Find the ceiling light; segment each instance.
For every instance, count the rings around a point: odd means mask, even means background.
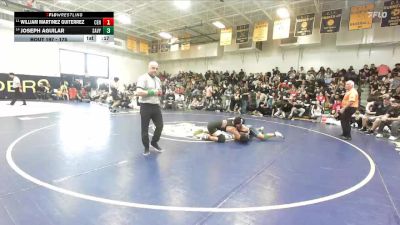
[[[289,16],[289,12],[287,8],[281,8],[277,9],[277,14],[280,18],[284,19],[282,18],[288,18]]]
[[[171,37],[169,43],[170,44],[172,45],[173,44],[177,43],[179,39],[176,37]]]
[[[159,35],[160,36],[165,39],[171,39],[172,37],[172,35],[166,32],[160,32]]]
[[[182,10],[185,10],[189,8],[191,4],[192,3],[188,0],[175,0],[174,3],[174,5],[178,8]]]
[[[125,24],[131,24],[131,19],[129,15],[127,14],[120,14],[116,17],[116,21],[117,19],[120,23]]]
[[[218,28],[222,29],[225,28],[225,25],[218,21],[214,21],[216,22],[211,23]]]

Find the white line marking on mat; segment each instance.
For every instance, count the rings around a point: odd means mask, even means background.
[[[132,202],[120,201],[84,194],[58,187],[36,178],[27,173],[18,167],[14,161],[12,155],[12,153],[16,144],[26,137],[44,129],[54,126],[52,125],[33,130],[21,136],[15,140],[8,146],[6,156],[7,162],[13,170],[21,176],[30,181],[45,188],[67,195],[78,198],[112,205],[148,209],[156,210],[175,211],[198,212],[214,212],[218,213],[249,212],[275,210],[305,206],[320,203],[342,197],[360,189],[372,179],[375,173],[375,164],[370,156],[360,148],[351,143],[342,140],[334,136],[310,129],[288,124],[251,118],[246,119],[274,123],[293,127],[320,134],[344,142],[360,152],[368,161],[370,165],[370,169],[365,178],[355,185],[340,192],[319,198],[303,201],[284,204],[259,206],[250,207],[232,208],[199,207],[179,206],[174,206],[150,204]],[[188,114],[190,115],[211,116],[206,114]],[[225,115],[216,115],[219,116],[227,116]]]

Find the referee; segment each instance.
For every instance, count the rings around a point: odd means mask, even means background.
[[[355,113],[359,106],[359,98],[357,90],[354,87],[354,81],[350,80],[346,82],[345,86],[346,92],[344,97],[342,101],[342,108],[340,111],[340,117],[342,129],[342,132],[341,139],[346,140],[351,140],[351,119],[353,114]]]
[[[144,150],[143,155],[147,156],[150,154],[149,147],[149,137],[148,132],[149,124],[150,120],[152,120],[156,128],[153,136],[151,141],[151,145],[155,151],[160,152],[164,151],[158,144],[162,132],[163,126],[163,120],[161,111],[160,106],[160,97],[162,94],[161,81],[156,75],[158,68],[158,63],[152,60],[148,65],[148,72],[145,74],[139,77],[137,84],[137,90],[136,94],[139,96],[141,121],[141,132],[142,142],[144,146]]]
[[[27,105],[26,102],[25,98],[24,98],[20,79],[13,73],[10,73],[9,76],[12,80],[13,78],[12,84],[12,88],[15,92],[11,102],[10,101],[10,105],[14,105],[17,100],[20,99],[24,102],[23,103],[22,105]]]

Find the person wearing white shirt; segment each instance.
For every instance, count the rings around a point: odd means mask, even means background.
[[[158,63],[153,61],[148,64],[148,72],[138,78],[136,95],[140,96],[139,100],[140,102],[141,129],[142,142],[145,148],[143,154],[146,156],[150,154],[149,147],[149,137],[148,133],[149,123],[151,119],[156,127],[150,144],[154,148],[156,152],[162,152],[163,150],[158,144],[163,128],[163,119],[160,106],[160,97],[162,93],[161,81],[156,75],[159,68]]]
[[[23,101],[23,104],[21,105],[27,105],[22,93],[22,88],[20,79],[16,76],[15,75],[14,73],[10,73],[9,76],[12,80],[13,78],[12,87],[12,88],[14,91],[15,92],[12,100],[10,104],[10,105],[14,105],[17,100],[19,99]]]
[[[185,98],[183,94],[177,94],[176,92],[175,97],[175,99],[177,107],[180,109],[184,109],[185,107]]]

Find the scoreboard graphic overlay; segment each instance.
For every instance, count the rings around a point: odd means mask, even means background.
[[[114,12],[14,12],[14,41],[17,42],[114,42]]]

